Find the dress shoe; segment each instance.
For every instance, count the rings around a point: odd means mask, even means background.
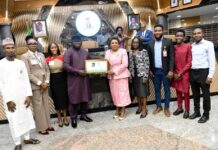
[[[37,139],[34,139],[32,138],[28,140],[24,140],[24,143],[27,144],[39,144],[41,142]]]
[[[71,124],[72,128],[77,128],[77,119],[72,119]]]
[[[181,110],[177,109],[174,113],[173,111],[173,115],[177,116],[178,115],[184,112],[183,109],[179,109]]]
[[[93,120],[86,115],[84,115],[80,117],[80,120],[88,122],[93,122]]]
[[[47,131],[43,131],[45,132],[39,131],[38,133],[42,135],[48,135],[50,133]]]
[[[154,116],[155,115],[162,111],[163,110],[162,107],[157,107],[153,112]]]
[[[198,121],[198,123],[204,123],[208,121],[209,119],[210,118],[203,115]]]
[[[194,119],[198,117],[201,117],[201,114],[199,113],[194,112],[189,118],[190,119]]]
[[[15,148],[15,150],[22,150],[22,146],[20,145],[16,145]]]
[[[185,112],[183,115],[184,120],[185,119],[189,118],[189,112]]]
[[[171,114],[169,108],[164,108],[164,113],[166,117],[170,117]]]
[[[49,128],[45,130],[48,132],[49,131],[54,131],[56,130],[52,127]]]

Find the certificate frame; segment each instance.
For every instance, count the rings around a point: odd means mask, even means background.
[[[108,72],[109,67],[108,62],[106,59],[88,59],[90,60],[85,60],[85,73],[88,74],[107,74]]]
[[[170,0],[170,7],[172,8],[180,6],[179,5],[179,0]]]
[[[183,0],[183,5],[184,5],[192,3],[192,0]]]

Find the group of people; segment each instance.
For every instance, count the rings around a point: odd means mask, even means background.
[[[148,115],[147,104],[147,98],[150,94],[149,78],[153,80],[156,102],[156,107],[152,114],[156,115],[163,110],[166,117],[171,117],[170,106],[170,87],[175,88],[178,102],[178,108],[172,115],[178,115],[184,112],[183,117],[193,119],[201,117],[197,122],[204,123],[209,120],[210,105],[210,86],[215,70],[215,57],[213,43],[204,39],[204,33],[202,28],[198,27],[193,30],[193,43],[184,43],[185,35],[185,30],[178,30],[175,35],[176,43],[174,46],[171,39],[164,38],[164,27],[159,24],[154,26],[154,32],[145,29],[141,31],[132,39],[131,49],[128,53],[121,43],[126,37],[122,37],[123,27],[117,28],[117,35],[110,38],[109,43],[110,49],[105,52],[105,58],[109,64],[108,76],[111,95],[116,109],[113,119],[123,120],[126,116],[125,107],[131,104],[129,81],[132,85],[134,95],[138,101],[138,108],[135,114],[140,114],[140,118],[144,118]],[[24,136],[24,143],[29,144],[37,144],[41,142],[36,139],[30,138],[29,131],[35,127],[35,123],[39,134],[46,135],[56,130],[51,125],[50,121],[48,88],[50,85],[51,94],[57,113],[59,127],[68,126],[67,111],[69,111],[71,120],[71,124],[73,128],[77,128],[78,110],[80,106],[80,120],[88,122],[94,121],[87,115],[87,108],[88,102],[92,99],[89,78],[85,71],[85,60],[89,58],[88,51],[82,49],[82,40],[80,35],[74,35],[72,38],[72,46],[62,55],[56,43],[51,43],[48,47],[48,51],[49,57],[45,58],[43,54],[37,51],[37,40],[31,36],[26,36],[26,43],[29,50],[21,56],[21,60],[16,59],[15,50],[15,45],[12,39],[8,38],[3,40],[3,44],[6,57],[0,61],[0,92],[3,99],[5,110],[9,123],[12,136],[16,145],[15,150],[21,149],[21,136]],[[189,84],[190,82],[194,100],[194,113],[189,115],[190,106],[189,91]],[[165,100],[164,110],[161,103],[161,90],[162,82],[164,87]],[[203,116],[200,112],[200,90],[202,91],[203,97]],[[33,107],[35,122],[30,108],[31,102]],[[185,101],[185,112],[183,109],[183,96]]]

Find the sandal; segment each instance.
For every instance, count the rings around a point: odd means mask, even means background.
[[[24,143],[27,144],[39,144],[41,142],[37,139],[30,139],[28,140],[24,140]]]

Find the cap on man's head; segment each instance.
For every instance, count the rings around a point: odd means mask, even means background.
[[[82,41],[82,39],[80,35],[73,35],[71,39],[73,41],[78,41],[78,42]]]
[[[14,43],[13,39],[12,39],[8,37],[2,40],[2,44],[3,46],[10,45],[14,45]]]

